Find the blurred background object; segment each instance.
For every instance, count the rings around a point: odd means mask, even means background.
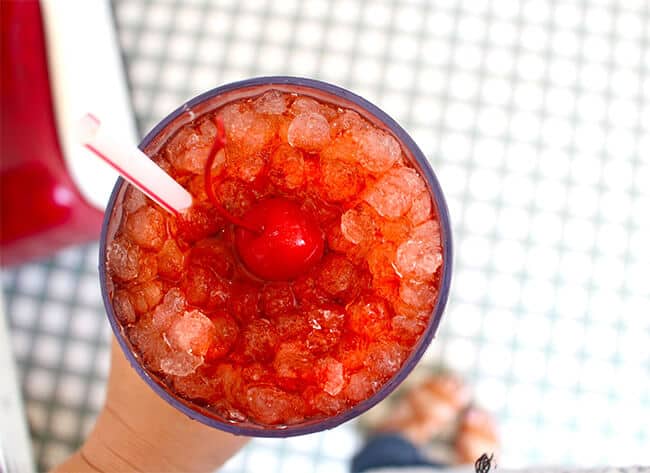
[[[94,0],[90,2],[58,2],[54,0],[36,1],[9,1],[2,4],[2,82],[0,188],[2,205],[0,219],[0,260],[3,265],[14,265],[49,255],[67,246],[93,240],[98,237],[104,208],[117,175],[105,164],[91,158],[89,152],[77,144],[73,130],[74,124],[88,109],[112,118],[117,135],[130,142],[137,142],[133,116],[109,3],[105,0]]]
[[[650,249],[650,3],[646,0],[418,0],[406,1],[246,0],[118,0],[111,4],[140,137],[186,99],[217,85],[252,76],[278,74],[308,76],[344,86],[382,107],[408,130],[428,156],[446,194],[455,231],[456,265],[450,304],[421,370],[444,364],[469,380],[479,402],[498,416],[504,445],[500,468],[539,464],[588,465],[650,463]],[[55,464],[79,445],[101,405],[108,362],[109,331],[101,303],[97,278],[97,246],[93,244],[61,251],[50,259],[4,271],[2,279],[9,322],[39,470]],[[331,431],[284,441],[256,440],[222,470],[228,472],[343,472],[359,440],[353,423]],[[100,87],[94,93],[107,94],[112,87]],[[96,1],[64,3],[105,5]]]

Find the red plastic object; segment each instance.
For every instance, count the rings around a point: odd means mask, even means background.
[[[1,69],[0,147],[0,262],[3,266],[17,264],[48,255],[65,246],[98,238],[104,214],[84,200],[67,171],[58,140],[52,102],[40,5],[37,1],[2,2],[0,26],[1,41],[0,60]]]

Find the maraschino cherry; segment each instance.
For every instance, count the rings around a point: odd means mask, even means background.
[[[214,192],[211,172],[216,154],[225,146],[225,134],[222,120],[217,118],[217,135],[206,163],[204,178],[207,195],[219,213],[236,226],[235,233],[235,247],[247,269],[257,276],[269,280],[290,280],[302,274],[321,259],[324,249],[323,233],[314,217],[303,210],[291,200],[284,198],[271,198],[260,201],[247,212],[241,219],[232,215],[221,205]]]

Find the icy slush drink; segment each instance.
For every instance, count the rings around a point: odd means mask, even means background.
[[[105,257],[109,298],[124,337],[151,377],[185,403],[224,422],[275,428],[305,424],[341,414],[376,393],[398,372],[426,330],[438,297],[444,264],[438,213],[425,180],[391,133],[352,110],[305,94],[272,89],[256,96],[239,98],[193,118],[159,145],[152,158],[195,196],[195,204],[188,214],[176,217],[165,213],[136,189],[125,186],[112,213]],[[280,198],[292,201],[316,224],[324,237],[324,254],[301,274],[276,278],[261,277],[245,265],[234,243],[235,226],[221,216],[209,199],[206,181],[222,206],[233,215],[245,221],[261,203]],[[205,163],[217,136],[218,119],[225,126],[225,148],[219,152],[208,170]]]

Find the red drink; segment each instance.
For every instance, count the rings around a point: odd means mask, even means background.
[[[341,414],[374,394],[395,375],[412,352],[427,327],[440,290],[443,261],[440,228],[429,188],[393,135],[352,111],[305,95],[288,93],[286,88],[236,100],[194,118],[159,145],[153,159],[193,194],[196,203],[187,215],[177,218],[167,214],[134,188],[127,188],[111,218],[106,256],[109,296],[125,337],[151,376],[194,408],[229,422],[274,426],[301,424]],[[280,256],[264,247],[268,241],[255,242],[256,233],[237,227],[224,218],[209,198],[211,191],[225,210],[244,223],[266,226],[293,219],[273,202],[286,202],[323,237],[324,245],[302,266],[292,266],[291,254]],[[211,167],[205,165],[217,135],[217,117],[225,124],[225,149],[218,152]],[[266,266],[258,264],[250,254],[261,252]]]

